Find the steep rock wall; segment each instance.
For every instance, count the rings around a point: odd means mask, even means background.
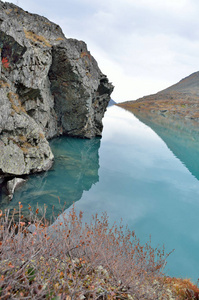
[[[63,134],[74,136],[90,138],[101,135],[102,129],[102,119],[110,98],[113,87],[105,75],[101,73],[97,63],[88,50],[84,42],[71,39],[66,39],[59,26],[40,16],[26,12],[13,4],[0,2],[0,129],[0,174],[20,175],[49,169],[53,160],[53,155],[49,146],[47,139]]]

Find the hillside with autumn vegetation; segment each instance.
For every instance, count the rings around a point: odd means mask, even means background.
[[[146,96],[135,101],[129,101],[118,104],[119,106],[131,111],[134,113],[148,114],[149,112],[153,114],[159,114],[165,117],[174,118],[185,118],[189,120],[195,124],[195,122],[199,123],[199,72],[196,72],[178,82],[170,87],[152,95]]]

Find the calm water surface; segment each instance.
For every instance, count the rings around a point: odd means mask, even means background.
[[[171,276],[192,278],[196,282],[199,276],[199,231],[198,227],[199,207],[199,181],[186,166],[186,157],[190,156],[190,147],[196,148],[195,144],[189,146],[189,153],[181,147],[181,151],[185,160],[181,162],[176,153],[171,151],[166,143],[151,129],[142,123],[132,114],[118,107],[110,107],[107,111],[104,120],[104,129],[102,139],[82,140],[67,138],[61,138],[51,141],[51,146],[56,158],[55,164],[52,170],[47,173],[32,177],[28,181],[26,185],[16,192],[14,199],[10,203],[10,207],[14,207],[20,200],[26,208],[30,203],[33,207],[38,203],[39,207],[46,203],[49,209],[54,205],[55,215],[65,202],[66,208],[76,201],[76,209],[84,211],[85,218],[89,219],[92,214],[99,213],[106,211],[110,218],[110,222],[118,221],[122,218],[124,224],[128,224],[129,228],[135,231],[142,242],[148,241],[150,234],[153,246],[165,245],[167,252],[175,249],[174,253],[168,258],[168,263],[166,267],[167,274]],[[193,164],[199,165],[199,159],[194,159]]]

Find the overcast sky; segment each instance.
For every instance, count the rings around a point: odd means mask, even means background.
[[[24,9],[44,16],[61,26],[66,37],[77,38],[86,42],[91,53],[96,59],[102,72],[106,74],[115,87],[112,97],[116,102],[121,102],[127,100],[134,100],[145,95],[154,93],[175,83],[194,72],[198,71],[199,41],[199,0],[13,0],[13,3],[18,5]]]

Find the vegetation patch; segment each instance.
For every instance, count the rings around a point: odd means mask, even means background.
[[[21,145],[19,145],[20,149],[22,150],[24,154],[27,154],[29,149],[33,147],[32,146],[30,143],[26,142],[25,142]]]
[[[42,46],[52,47],[48,40],[45,37],[38,35],[31,31],[28,31],[24,29],[24,31],[26,38],[30,40],[35,43],[35,42],[39,42]]]
[[[4,80],[1,79],[0,82],[0,88],[10,88],[10,84],[9,84]]]
[[[14,9],[12,9],[8,9],[5,11],[8,16],[13,10]]]
[[[90,58],[88,59],[91,60],[91,56],[90,53],[89,53],[85,51],[81,53],[81,58],[86,57]]]
[[[61,37],[59,37],[55,39],[57,40],[55,41],[60,41],[65,39]]]
[[[9,62],[7,57],[3,57],[2,60],[2,64],[5,69],[8,69],[9,67]]]
[[[139,112],[148,114],[149,113],[163,113],[167,115],[173,116],[174,118],[178,117],[182,118],[183,117],[198,121],[199,117],[199,108],[198,97],[194,95],[186,98],[183,94],[177,93],[172,93],[172,95],[158,95],[160,94],[145,97],[141,99],[134,101],[130,101],[118,104],[117,105],[135,113]]]
[[[152,248],[150,241],[142,246],[135,234],[122,226],[109,226],[107,215],[103,213],[102,217],[94,216],[90,223],[83,224],[82,211],[78,216],[73,207],[67,216],[63,214],[50,226],[45,217],[38,218],[39,209],[34,213],[29,205],[30,216],[25,219],[22,213],[22,205],[19,201],[19,208],[17,220],[15,218],[16,210],[10,218],[8,213],[0,211],[0,249],[1,253],[0,262],[0,299],[65,299],[69,300],[76,299],[132,299],[136,300],[141,299],[161,300],[168,299],[199,299],[187,297],[197,294],[198,288],[189,281],[182,281],[164,276],[162,272],[168,255],[164,254],[164,249]]]
[[[19,135],[21,136],[9,137],[8,136],[8,140],[12,141],[15,144],[22,150],[24,154],[27,154],[29,149],[34,147],[32,145],[32,144],[27,141],[27,137],[25,136]]]
[[[167,277],[166,280],[167,283],[171,286],[174,293],[177,299],[190,300],[198,300],[199,298],[199,288],[195,285],[188,279],[175,278],[171,278]]]
[[[45,137],[45,136],[41,131],[39,134],[40,139],[42,139],[42,141]]]
[[[9,92],[7,95],[8,98],[11,103],[12,107],[13,110],[17,113],[18,113],[22,112],[27,113],[25,109],[22,105],[20,100],[17,94],[13,92]]]

